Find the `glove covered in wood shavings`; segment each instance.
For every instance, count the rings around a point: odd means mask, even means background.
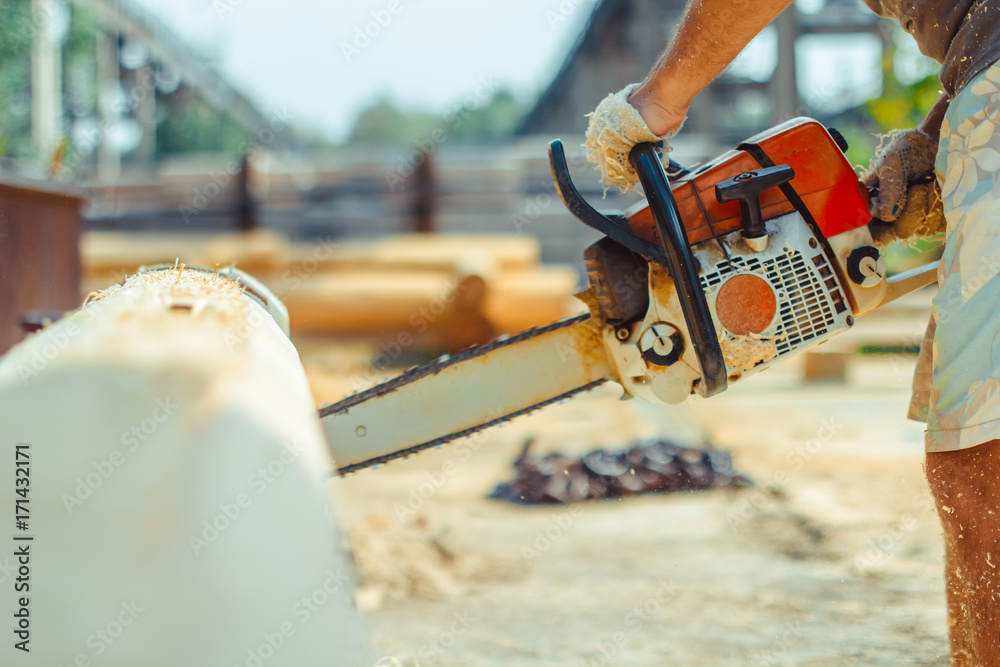
[[[601,172],[602,180],[606,187],[616,186],[624,190],[633,189],[639,179],[628,158],[631,148],[638,143],[663,141],[663,152],[669,152],[670,148],[665,139],[673,136],[680,130],[680,126],[662,136],[655,135],[648,127],[636,108],[628,102],[628,97],[640,84],[633,83],[616,93],[608,95],[589,116],[589,124],[586,134],[587,159],[597,165]]]
[[[905,202],[892,223],[887,225],[870,225],[876,247],[884,247],[893,242],[900,241],[908,244],[946,231],[946,220],[944,214],[941,192],[936,180],[931,179],[908,187]]]
[[[920,130],[895,130],[883,136],[870,166],[866,182],[869,187],[877,187],[879,192],[872,202],[872,216],[886,222],[895,221],[905,207],[907,196],[910,186],[933,177],[938,146],[935,140]]]

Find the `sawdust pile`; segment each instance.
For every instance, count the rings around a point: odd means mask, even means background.
[[[748,371],[760,363],[772,360],[778,356],[778,351],[776,343],[781,338],[774,336],[760,336],[756,335],[740,336],[735,336],[724,331],[719,331],[719,342],[725,361],[728,366]]]
[[[369,515],[361,524],[349,531],[350,549],[360,581],[355,597],[358,608],[364,611],[376,610],[390,603],[412,598],[443,600],[485,583],[518,573],[518,565],[498,560],[488,552],[460,546],[449,535],[447,529],[436,529],[427,515],[420,515],[402,525],[386,515]]]

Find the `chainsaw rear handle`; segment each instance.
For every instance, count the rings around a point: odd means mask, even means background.
[[[690,249],[690,245],[655,144],[646,142],[634,145],[628,157],[639,178],[665,252],[665,264],[675,284],[678,297],[692,344],[699,362],[702,381],[702,396],[710,397],[727,389],[727,369],[708,304],[700,281],[698,267]]]

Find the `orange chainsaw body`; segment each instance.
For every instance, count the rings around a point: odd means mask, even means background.
[[[788,164],[796,174],[790,182],[815,220],[825,238],[866,225],[871,221],[868,192],[832,135],[818,121],[797,117],[753,137],[745,143],[758,145],[776,165]],[[762,167],[746,150],[731,150],[673,182],[671,187],[689,243],[693,245],[740,230],[742,217],[739,202],[718,203],[714,187],[721,182]],[[643,201],[624,212],[634,234],[651,242],[660,243],[654,220],[647,204]],[[760,202],[765,220],[793,212],[795,208],[777,187],[761,193]]]

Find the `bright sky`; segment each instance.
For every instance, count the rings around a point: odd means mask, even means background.
[[[508,88],[531,101],[552,79],[598,0],[280,0],[139,0],[197,48],[214,57],[217,68],[266,112],[287,108],[297,125],[315,130],[331,141],[342,141],[359,111],[386,95],[402,106],[442,112],[486,83]],[[880,93],[879,47],[873,38],[821,38],[798,48],[800,86],[805,99],[840,107],[856,104]],[[749,75],[772,68],[777,40],[765,33],[744,55],[741,65]],[[798,0],[805,10],[818,0]]]
[[[142,4],[161,17],[185,39],[217,57],[217,68],[265,111],[287,107],[300,125],[314,128],[333,141],[343,139],[358,112],[385,94],[402,105],[442,111],[475,90],[481,81],[496,82],[531,100],[550,81],[587,19],[596,0],[320,0],[143,0]]]

